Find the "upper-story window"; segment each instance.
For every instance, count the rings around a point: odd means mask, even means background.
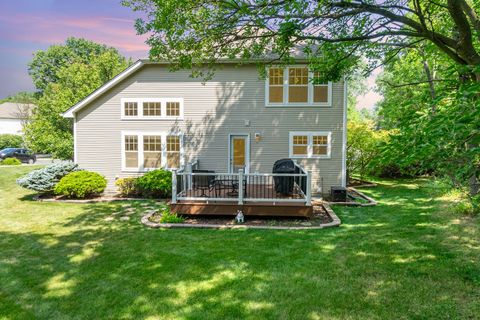
[[[138,106],[137,102],[125,102],[123,106],[125,116],[137,116],[138,114]]]
[[[178,102],[174,102],[170,101],[166,103],[166,115],[169,116],[180,116],[180,103]]]
[[[161,102],[143,102],[143,116],[161,116]]]
[[[332,99],[332,86],[331,82],[324,84],[317,84],[312,80],[319,77],[319,73],[309,71],[306,66],[292,66],[283,68],[275,67],[269,68],[268,77],[266,84],[266,106],[330,106]]]
[[[183,120],[183,98],[123,98],[121,101],[121,119],[126,120],[150,119],[159,120]]]

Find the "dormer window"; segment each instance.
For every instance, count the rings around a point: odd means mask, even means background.
[[[266,106],[331,106],[332,86],[331,82],[324,84],[314,84],[313,79],[319,77],[320,74],[309,71],[307,66],[292,66],[283,68],[277,67],[268,68],[268,77],[266,81]]]

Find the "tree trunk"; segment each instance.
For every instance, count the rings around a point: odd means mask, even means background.
[[[425,60],[423,60],[423,68],[425,72],[429,86],[430,95],[432,100],[432,106],[431,108],[432,114],[435,114],[436,110],[436,102],[434,101],[436,98],[436,93],[433,78],[430,68],[427,61]]]

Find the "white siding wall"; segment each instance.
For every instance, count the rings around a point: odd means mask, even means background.
[[[22,134],[22,124],[21,120],[17,119],[0,119],[0,134]]]
[[[265,107],[265,89],[264,80],[260,79],[255,66],[236,67],[227,65],[221,70],[217,71],[214,79],[202,84],[201,79],[191,79],[188,71],[169,72],[164,66],[150,65],[143,68],[90,104],[76,114],[76,142],[77,160],[81,167],[101,173],[107,177],[111,189],[116,176],[123,177],[133,174],[121,171],[121,130],[172,131],[180,130],[185,136],[186,161],[199,158],[201,168],[224,172],[228,171],[228,134],[233,133],[250,133],[251,158],[250,171],[271,172],[274,161],[289,157],[289,131],[332,131],[332,151],[330,159],[299,159],[298,162],[313,173],[314,181],[313,192],[318,191],[322,184],[326,193],[331,185],[341,185],[342,173],[343,83],[333,83],[333,107]],[[146,98],[176,97],[184,98],[185,120],[181,121],[155,120],[121,120],[120,98]],[[262,139],[258,143],[254,139],[255,133],[261,133]],[[250,125],[245,127],[245,120],[250,120]]]

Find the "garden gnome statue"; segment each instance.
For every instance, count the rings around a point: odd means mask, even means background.
[[[239,223],[244,223],[244,216],[242,211],[241,210],[237,210],[237,214],[235,218],[238,224]]]

